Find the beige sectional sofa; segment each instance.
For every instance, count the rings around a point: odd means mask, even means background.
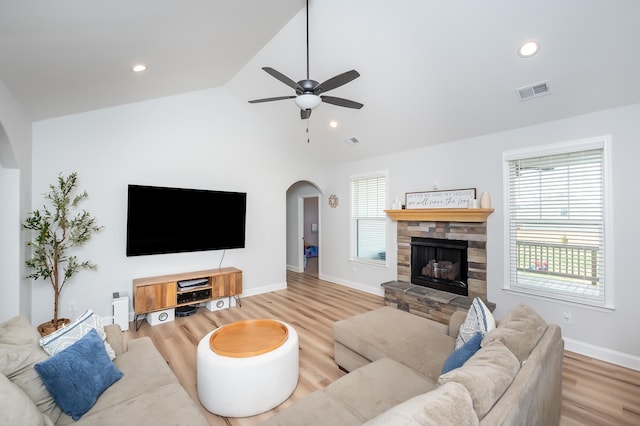
[[[454,313],[449,326],[387,306],[334,323],[335,362],[349,373],[320,391],[316,391],[269,419],[265,425],[361,425],[558,425],[560,416],[562,359],[564,346],[559,326],[548,324],[528,306],[522,304],[513,309],[482,340],[482,347],[460,367],[441,375],[445,361],[453,351],[460,326],[465,321],[466,312]]]
[[[103,392],[93,407],[76,422],[57,406],[35,371],[33,365],[49,357],[38,344],[39,335],[25,317],[16,317],[0,325],[0,421],[0,425],[110,425],[209,425],[199,408],[182,387],[167,364],[148,337],[143,337],[130,340],[125,346],[119,325],[104,326],[107,339],[116,354],[114,364],[123,373],[122,377]]]

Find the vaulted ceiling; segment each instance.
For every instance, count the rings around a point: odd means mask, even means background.
[[[223,85],[281,29],[297,13],[304,7],[304,0],[272,0],[268,1],[242,0],[227,1],[223,0],[111,0],[107,1],[83,0],[0,0],[0,78],[24,106],[32,119],[37,120]],[[150,67],[144,75],[136,75],[129,69],[137,63],[145,63]]]
[[[640,40],[640,2],[636,0],[451,0],[403,0],[395,3],[387,0],[310,0],[310,78],[321,81],[352,68],[360,71],[361,77],[329,94],[362,102],[365,108],[353,111],[324,103],[314,110],[310,122],[302,122],[293,100],[247,106],[305,144],[307,124],[316,151],[327,157],[351,160],[551,121],[585,113],[640,102],[640,57],[637,44]],[[268,65],[297,81],[306,77],[304,0],[135,0],[88,1],[84,0],[0,0],[0,78],[34,121],[170,95],[226,85],[243,100],[291,94],[292,90],[260,70]],[[515,89],[547,80],[550,95],[520,102]],[[534,57],[524,59],[516,54],[521,42],[535,38],[542,48]],[[129,69],[139,61],[148,64],[148,71],[138,76]],[[351,147],[342,141],[354,137],[361,143]],[[327,126],[330,119],[339,122],[336,130]]]

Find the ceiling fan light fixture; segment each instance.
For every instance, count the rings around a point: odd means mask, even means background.
[[[316,108],[322,101],[320,96],[312,94],[303,94],[295,97],[295,102],[298,107],[303,110],[312,109]]]

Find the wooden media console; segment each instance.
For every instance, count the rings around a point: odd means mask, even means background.
[[[227,297],[234,297],[240,305],[239,296],[242,292],[242,271],[234,267],[223,268],[133,279],[133,299],[134,311],[136,319],[139,315],[157,311],[200,303]],[[204,282],[196,286],[180,289],[178,283],[191,280],[200,280]]]

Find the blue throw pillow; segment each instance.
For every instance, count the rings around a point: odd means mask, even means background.
[[[443,367],[442,374],[444,374],[452,370],[460,367],[472,356],[480,349],[483,336],[482,332],[478,332],[462,346],[451,353],[445,362]]]
[[[62,410],[76,421],[92,407],[104,390],[120,379],[123,375],[111,361],[105,349],[104,342],[93,328],[92,330],[75,343],[51,357],[34,365],[44,384]]]

